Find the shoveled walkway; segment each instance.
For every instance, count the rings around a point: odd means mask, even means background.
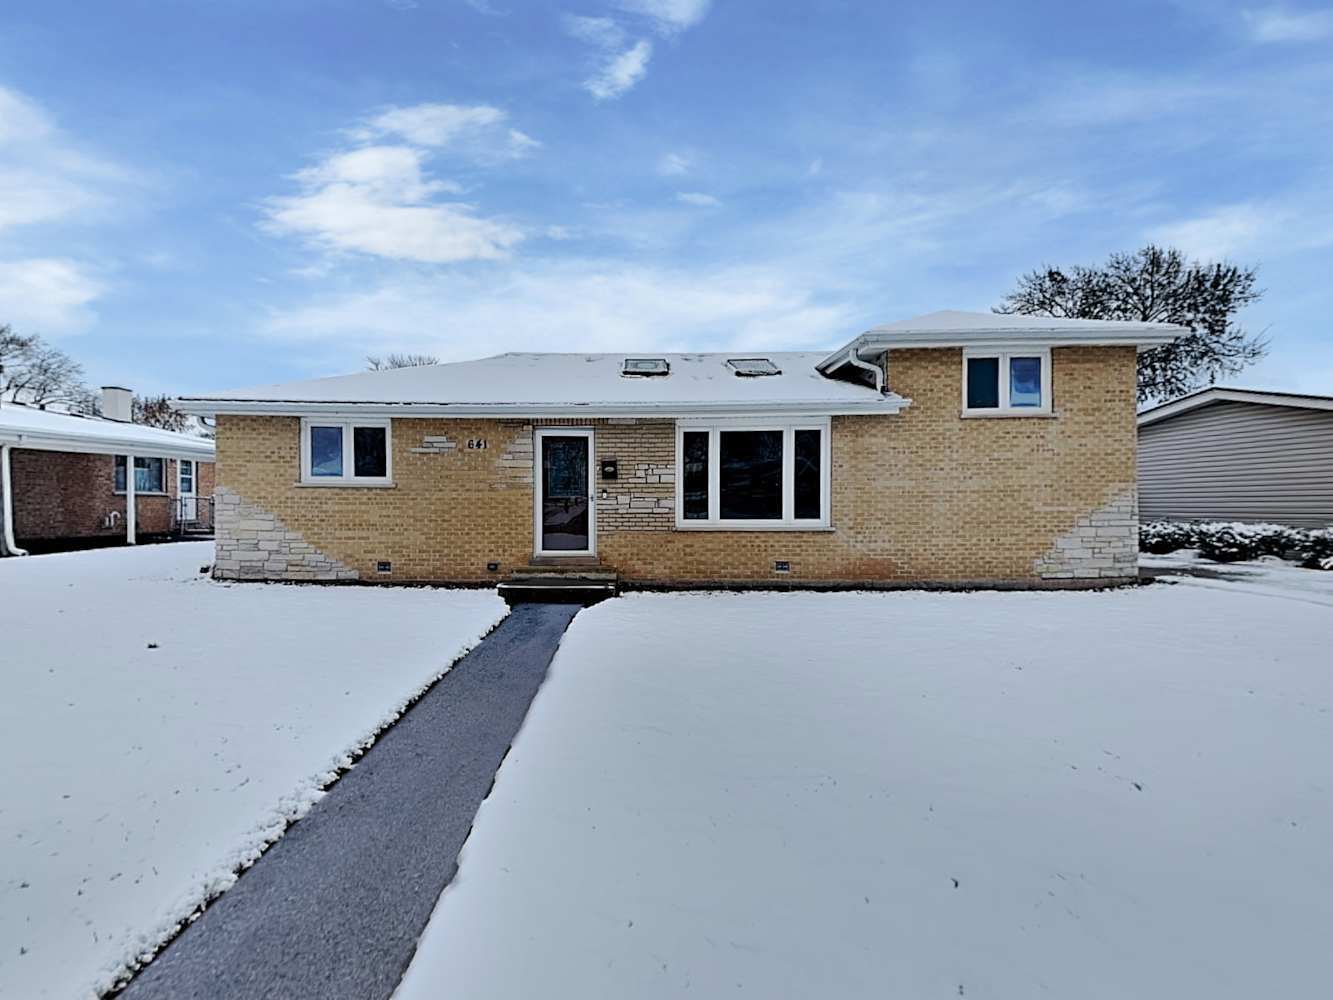
[[[561,637],[579,606],[566,604],[521,604],[475,649],[462,659],[332,787],[327,795],[121,993],[122,1000],[342,1000],[388,998],[398,984],[441,891],[455,874],[457,855],[549,665]]]

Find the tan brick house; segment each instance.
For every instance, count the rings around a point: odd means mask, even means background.
[[[1169,342],[1182,331],[1171,326],[945,312],[872,329],[830,354],[752,351],[714,354],[507,354],[475,361],[359,374],[183,398],[179,406],[217,420],[217,576],[226,578],[484,583],[547,567],[598,567],[626,585],[1099,585],[1136,576],[1135,352]]]
[[[84,416],[10,402],[0,403],[0,555],[6,555],[205,534],[211,532],[215,453],[212,440],[132,423],[130,390],[107,386],[103,391],[102,416]]]

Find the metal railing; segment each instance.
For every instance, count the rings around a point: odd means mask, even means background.
[[[200,496],[174,497],[172,504],[172,533],[176,535],[212,534],[214,529],[214,498]]]

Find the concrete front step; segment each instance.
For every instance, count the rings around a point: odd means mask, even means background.
[[[538,601],[568,601],[589,604],[617,595],[618,575],[611,571],[571,566],[559,568],[547,566],[533,566],[512,572],[508,580],[499,584],[496,591],[510,604]]]

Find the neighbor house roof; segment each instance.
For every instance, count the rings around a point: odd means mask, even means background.
[[[107,454],[133,454],[139,456],[214,461],[215,445],[211,440],[143,425],[110,420],[105,418],[64,413],[26,405],[6,402],[0,405],[0,443],[26,449]]]
[[[177,404],[189,413],[310,413],[347,411],[428,416],[611,416],[656,413],[668,414],[768,412],[829,414],[897,412],[910,401],[860,384],[826,378],[816,369],[821,353],[748,351],[725,353],[507,353],[477,360],[370,372],[182,397]],[[661,358],[670,366],[666,375],[626,375],[624,370],[626,359]],[[741,375],[730,361],[758,358],[770,360],[780,373],[765,375]]]
[[[1138,414],[1138,425],[1145,426],[1214,403],[1228,401],[1295,408],[1333,411],[1333,396],[1252,390],[1226,387],[1209,387],[1172,401],[1149,408]]]
[[[819,369],[828,372],[844,364],[854,352],[914,348],[965,347],[1006,347],[1019,343],[1037,347],[1072,346],[1136,346],[1140,351],[1165,344],[1188,332],[1187,328],[1172,324],[1142,322],[1094,320],[945,310],[910,319],[874,327],[820,360]]]

